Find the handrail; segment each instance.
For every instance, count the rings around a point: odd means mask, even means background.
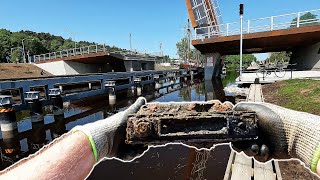
[[[315,10],[303,11],[301,12],[284,14],[280,15],[261,18],[252,19],[243,21],[244,22],[243,27],[243,33],[246,34],[260,32],[270,31],[291,28],[298,28],[302,25],[306,25],[316,23],[320,23],[320,18],[316,18],[310,19],[300,20],[300,17],[307,13],[312,12],[312,13],[317,12],[315,15],[320,16],[320,8]],[[195,40],[200,39],[215,37],[238,35],[240,34],[240,26],[234,26],[241,23],[239,22],[233,22],[229,23],[211,26],[196,28],[194,38]],[[293,21],[294,17],[297,19]]]
[[[158,55],[154,55],[149,53],[142,53],[135,51],[124,50],[116,51],[108,51],[105,45],[92,45],[88,46],[73,48],[62,50],[54,52],[44,53],[46,54],[35,55],[31,56],[34,58],[29,58],[30,63],[35,63],[40,61],[53,60],[53,59],[69,57],[80,55],[93,54],[103,52],[109,53],[107,54],[114,53],[119,54],[125,56],[132,55],[136,55],[144,57],[148,57],[150,59],[156,59],[154,58]]]

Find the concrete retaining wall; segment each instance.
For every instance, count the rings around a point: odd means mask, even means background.
[[[68,61],[54,61],[56,62],[51,62],[38,64],[34,64],[38,67],[54,75],[73,75],[89,73],[99,73],[112,72],[112,69],[110,65],[106,64],[85,64],[76,62]]]
[[[73,75],[91,73],[97,73],[118,72],[124,72],[148,70],[154,70],[154,61],[123,61],[115,63],[109,64],[87,64],[69,61],[56,61],[54,62],[50,62],[38,64],[34,64],[38,67],[54,75]]]
[[[66,70],[64,66],[65,62],[63,61],[54,61],[56,62],[51,62],[39,64],[34,64],[38,67],[54,75],[66,75]]]
[[[304,47],[297,48],[293,50],[292,55],[290,61],[291,64],[297,63],[297,66],[296,64],[295,69],[302,70],[320,70],[320,42],[313,45]]]

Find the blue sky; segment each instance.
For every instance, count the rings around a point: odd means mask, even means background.
[[[56,35],[60,35],[66,38],[70,37],[78,41],[83,40],[91,41],[113,45],[129,49],[129,33],[132,32],[133,48],[142,51],[155,52],[159,52],[160,43],[162,43],[164,53],[176,58],[176,42],[184,36],[184,27],[188,17],[185,0],[111,0],[76,0],[53,0],[49,1],[43,0],[12,0],[1,2],[0,24],[0,28],[5,28],[12,31],[27,30],[32,30],[38,32],[49,32]],[[219,0],[223,17],[223,22],[231,22],[238,21],[238,7],[240,3],[245,3],[245,19],[257,18],[314,9],[320,9],[320,0],[231,0]]]

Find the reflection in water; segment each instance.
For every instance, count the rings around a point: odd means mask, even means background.
[[[51,134],[51,138],[54,139],[59,137],[63,134],[67,132],[66,126],[65,125],[64,114],[57,114],[59,115],[54,115],[54,124],[53,122],[51,129],[50,127]]]
[[[217,99],[224,101],[226,97],[223,90],[223,83],[219,80],[204,82],[198,79],[194,79],[193,84],[189,81],[183,83],[177,80],[174,83],[170,81],[161,84],[162,89],[156,90],[154,84],[141,87],[142,91],[137,93],[136,89],[130,89],[124,92],[116,92],[117,97],[115,102],[109,102],[108,93],[104,96],[94,97],[88,99],[76,101],[71,103],[70,108],[63,113],[46,114],[41,120],[32,122],[30,117],[23,119],[20,123],[19,132],[14,132],[7,138],[3,136],[1,147],[2,151],[1,166],[1,170],[9,166],[14,162],[35,152],[44,145],[63,134],[75,126],[96,121],[102,118],[106,118],[132,104],[137,97],[135,95],[140,94],[145,97],[149,102],[154,101],[164,102],[175,101],[203,101]],[[197,151],[182,145],[167,145],[169,146],[152,148],[144,156],[130,163],[125,163],[115,160],[104,161],[95,168],[89,179],[136,179],[140,178],[144,179],[151,176],[155,179],[222,179],[226,166],[230,150],[228,146],[221,146],[211,151]]]
[[[1,166],[9,166],[16,161],[19,160],[21,146],[20,145],[18,135],[18,130],[16,129],[12,131],[10,131],[2,132],[2,136],[1,153]]]
[[[206,93],[205,92],[206,101],[213,100],[221,100],[219,101],[224,102],[226,98],[225,95],[225,93],[223,89],[224,88],[222,83],[221,79],[214,79],[211,81],[205,81],[205,85]]]

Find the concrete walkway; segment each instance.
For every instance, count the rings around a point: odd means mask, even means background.
[[[256,72],[249,72],[251,73],[246,72],[242,74],[241,82],[240,80],[239,82],[239,77],[236,78],[236,83],[239,84],[243,84],[247,83],[252,84],[255,80],[256,78],[260,78],[260,83],[264,84],[267,83],[271,83],[279,81],[286,80],[293,78],[293,79],[298,78],[318,79],[320,80],[320,71],[293,71],[291,76],[291,71],[286,71],[284,77],[280,78],[275,75],[274,71],[271,71],[271,74],[266,76],[263,80],[262,74],[258,74],[258,76]]]

